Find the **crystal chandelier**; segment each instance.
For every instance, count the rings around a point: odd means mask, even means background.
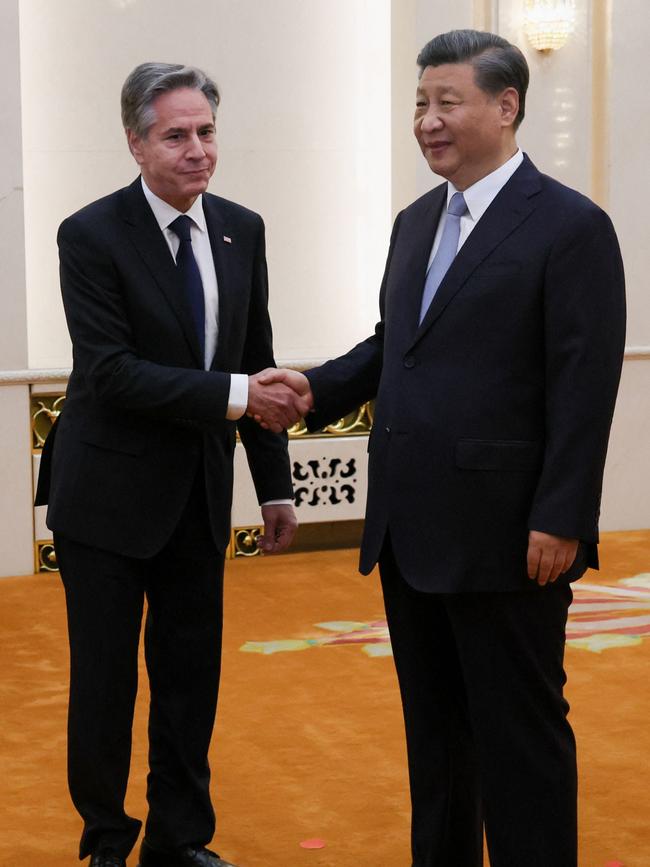
[[[548,51],[558,49],[565,45],[575,26],[575,0],[526,0],[524,30],[530,42],[534,48],[540,51]]]

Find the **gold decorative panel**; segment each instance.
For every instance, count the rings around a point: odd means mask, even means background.
[[[32,446],[35,451],[41,450],[48,435],[55,421],[59,415],[65,401],[65,394],[56,394],[54,395],[44,395],[32,396],[31,401],[31,414]]]
[[[288,430],[289,438],[303,439],[315,437],[327,437],[359,435],[367,435],[371,429],[373,423],[374,401],[366,403],[350,414],[318,431],[310,433],[303,419]],[[37,451],[41,449],[54,422],[62,410],[65,399],[65,394],[31,396],[31,420],[33,444],[33,449]]]
[[[52,541],[35,541],[35,572],[58,572],[59,570],[54,546]]]
[[[302,420],[288,431],[289,439],[302,441],[319,439],[324,440],[340,437],[367,436],[373,424],[374,402],[368,402],[343,418],[314,433],[310,433]],[[39,454],[52,427],[62,410],[65,400],[65,394],[60,392],[51,394],[33,394],[31,400],[31,426],[33,451]],[[259,556],[261,552],[257,546],[257,539],[263,531],[260,526],[233,527],[226,555],[228,559]],[[35,572],[59,572],[52,540],[40,540],[35,542]],[[322,474],[326,470],[317,468],[313,471]],[[304,491],[305,495],[314,493],[310,490]],[[296,476],[295,481],[305,485]],[[330,499],[338,492],[330,493]],[[314,505],[311,497],[308,505]],[[307,515],[300,515],[303,520]],[[329,475],[333,472],[330,466]],[[346,511],[345,517],[350,518]]]
[[[367,435],[372,428],[374,409],[374,401],[366,403],[350,414],[318,431],[311,433],[307,430],[306,423],[302,420],[288,430],[289,438],[296,438],[321,437],[336,436]]]
[[[250,557],[259,556],[261,552],[257,545],[257,540],[264,530],[260,526],[251,528],[233,528],[231,532],[231,540],[227,552],[227,559],[233,559],[237,557]]]

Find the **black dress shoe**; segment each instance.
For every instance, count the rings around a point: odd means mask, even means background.
[[[91,855],[90,867],[126,867],[126,861],[111,850],[104,850]]]
[[[186,847],[172,852],[162,852],[153,848],[147,841],[143,840],[140,851],[140,857],[138,867],[235,867],[237,866],[223,859],[216,853],[205,848]]]

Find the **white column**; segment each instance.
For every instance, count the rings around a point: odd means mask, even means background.
[[[3,155],[0,165],[0,293],[3,302],[0,323],[0,576],[27,574],[33,572],[33,527],[31,453],[29,422],[29,387],[25,385],[7,385],[2,382],[2,372],[25,368],[27,364],[27,332],[25,288],[23,191],[21,129],[20,58],[18,16],[18,0],[5,0],[0,6],[0,79],[3,83],[3,98],[0,102],[0,127],[3,132]]]
[[[650,192],[650,173],[647,150],[650,127],[645,79],[645,58],[650,37],[650,18],[645,0],[626,0],[626,3],[608,2],[602,4],[608,11],[606,52],[610,75],[606,98],[608,173],[607,183],[608,201],[606,205],[617,231],[622,249],[626,275],[628,310],[627,343],[631,350],[625,364],[614,422],[603,499],[603,528],[608,529],[650,528],[650,308],[647,203]],[[601,5],[601,0],[592,0],[595,12]]]

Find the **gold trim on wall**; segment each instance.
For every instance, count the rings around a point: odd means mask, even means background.
[[[51,395],[40,395],[31,397],[31,416],[32,450],[40,451],[55,421],[59,416],[65,401],[65,394],[53,394]]]
[[[363,524],[362,520],[349,520],[301,525],[297,545],[295,539],[290,551],[315,551],[342,548],[355,548],[359,546]],[[264,530],[261,526],[232,528],[230,542],[226,551],[226,560],[232,560],[239,557],[248,558],[262,556],[262,552],[257,546],[257,540]],[[39,540],[34,543],[34,573],[58,573],[59,571],[53,540]]]
[[[34,547],[35,557],[35,573],[41,573],[46,572],[50,573],[59,571],[54,545],[51,540],[37,540]]]
[[[374,401],[366,403],[350,414],[318,431],[310,433],[303,419],[288,430],[289,438],[306,438],[368,435],[372,427],[374,414]]]
[[[303,419],[287,431],[290,439],[300,439],[320,437],[361,436],[366,435],[370,432],[373,423],[374,401],[364,404],[353,412],[320,430],[312,433],[308,431]],[[34,451],[40,451],[56,419],[60,415],[65,399],[65,394],[31,396],[31,415],[32,447]]]
[[[259,526],[254,527],[240,528],[232,528],[231,533],[231,539],[226,554],[226,559],[233,559],[237,557],[249,557],[259,556],[261,552],[257,545],[257,540],[263,532],[263,528]]]

